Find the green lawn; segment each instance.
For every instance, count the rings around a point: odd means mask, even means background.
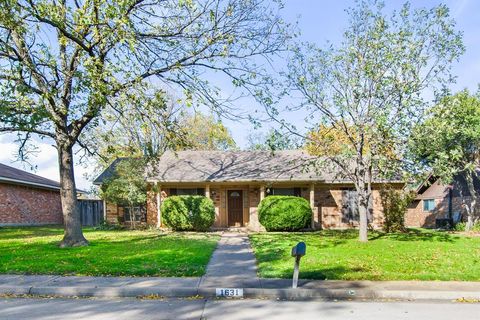
[[[85,236],[90,242],[89,247],[69,248],[61,249],[56,246],[62,237],[63,231],[60,227],[30,227],[28,228],[0,228],[0,273],[17,274],[50,274],[73,275],[130,276],[160,276],[173,277],[200,276],[204,274],[206,266],[215,247],[219,236],[214,234],[201,234],[189,233],[167,234],[156,231],[97,231],[90,229],[84,230]]]
[[[301,259],[300,270],[300,277],[307,279],[371,280],[447,280],[480,281],[480,237],[469,237],[441,232],[422,230],[410,230],[408,234],[387,234],[376,232],[370,232],[368,243],[358,243],[358,231],[324,231],[312,233],[274,233],[252,234],[250,238],[257,258],[260,276],[270,278],[291,278],[294,260],[290,255],[291,247],[299,241],[305,241],[307,246],[307,255]]]

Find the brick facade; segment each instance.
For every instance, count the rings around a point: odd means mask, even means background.
[[[344,201],[345,189],[351,189],[346,186],[340,185],[326,185],[315,186],[313,206],[314,224],[315,229],[343,229],[347,228],[358,227],[358,219],[352,219],[346,216],[344,212],[345,205]],[[243,194],[244,211],[243,226],[255,231],[264,231],[258,220],[258,206],[260,202],[260,186],[254,185],[229,185],[225,186],[219,185],[210,185],[210,198],[213,200],[215,208],[215,216],[214,228],[223,228],[228,227],[228,208],[227,190],[241,190]],[[383,210],[381,202],[380,193],[378,188],[374,188],[373,193],[373,209],[370,215],[370,225],[375,228],[381,228],[383,225]],[[157,222],[157,212],[156,193],[150,185],[147,197],[147,224],[155,226]],[[295,186],[301,189],[301,196],[308,201],[310,200],[310,187],[305,186]],[[170,189],[161,187],[162,200],[170,194]],[[205,185],[185,186],[175,184],[174,188],[205,187]],[[281,187],[293,187],[293,186],[285,185]]]
[[[59,191],[38,188],[20,185],[0,183],[0,225],[24,225],[47,224],[62,224],[63,220],[61,203]]]

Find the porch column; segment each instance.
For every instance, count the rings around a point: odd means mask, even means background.
[[[208,198],[210,198],[210,186],[208,183],[205,187],[205,196]]]
[[[260,201],[262,201],[265,197],[265,187],[263,184],[260,188]]]
[[[315,194],[314,183],[310,184],[309,198],[310,202],[310,206],[312,210],[311,223],[311,228],[314,229],[315,227],[315,207],[314,196]]]
[[[103,199],[103,216],[104,222],[107,222],[107,203],[105,199]]]
[[[161,221],[161,185],[157,182],[156,181],[157,192],[156,190],[156,195],[157,213],[157,222],[156,227],[159,228],[160,228],[162,224]]]

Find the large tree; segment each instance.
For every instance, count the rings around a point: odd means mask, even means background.
[[[100,116],[105,108],[117,108],[119,103],[136,99],[139,94],[147,97],[149,93],[146,84],[169,87],[176,86],[184,91],[187,103],[207,101],[216,111],[225,106],[215,87],[211,85],[203,75],[205,70],[221,71],[238,86],[250,85],[260,78],[261,70],[250,58],[267,57],[283,48],[288,37],[284,31],[285,26],[278,15],[279,2],[263,0],[5,0],[0,2],[0,132],[24,132],[27,139],[33,134],[53,139],[58,152],[62,204],[65,231],[61,246],[76,246],[89,244],[82,233],[77,205],[74,169],[73,149],[84,129],[101,123]]]
[[[306,138],[310,151],[317,156],[322,165],[330,164],[339,167],[342,176],[352,180],[356,189],[359,214],[359,241],[367,241],[368,211],[372,201],[372,184],[375,175],[395,172],[404,151],[405,141],[411,126],[421,116],[428,92],[438,93],[437,89],[442,88],[452,80],[450,72],[452,62],[456,61],[463,51],[461,32],[455,31],[455,23],[449,16],[449,9],[443,5],[428,9],[412,9],[409,4],[403,5],[399,11],[387,12],[382,1],[356,1],[356,6],[347,10],[349,17],[349,25],[343,35],[343,41],[337,45],[332,44],[324,49],[314,45],[304,44],[296,48],[285,74],[284,94],[279,97],[259,90],[258,97],[263,100],[271,117],[279,122],[283,128]],[[305,114],[306,128],[296,128],[283,114],[290,111]]]
[[[443,182],[449,184],[454,183],[455,178],[460,181],[464,179],[467,191],[461,184],[459,188],[467,214],[466,230],[469,231],[480,218],[478,210],[478,192],[475,188],[474,181],[479,179],[480,157],[480,92],[472,96],[468,91],[464,90],[452,96],[445,97],[437,104],[428,110],[426,120],[414,128],[409,146],[414,159],[432,171],[433,175],[440,178]]]

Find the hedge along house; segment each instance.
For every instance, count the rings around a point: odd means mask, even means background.
[[[310,225],[313,229],[326,228],[348,228],[358,226],[358,216],[356,206],[356,193],[352,182],[341,178],[340,172],[333,166],[327,169],[315,170],[312,157],[302,151],[218,151],[181,151],[177,152],[167,152],[160,157],[159,161],[147,168],[146,177],[148,188],[145,220],[147,224],[162,227],[162,201],[167,197],[173,195],[205,195],[213,200],[216,213],[214,228],[243,227],[256,231],[264,229],[259,225],[257,208],[261,200],[270,195],[287,195],[303,197],[309,201],[313,213]],[[373,209],[369,216],[369,222],[378,229],[383,223],[383,215],[379,190],[384,182],[398,189],[402,189],[405,183],[398,181],[377,181],[373,186]],[[124,209],[111,204],[107,204],[107,220],[114,223],[120,218]],[[100,184],[111,175],[117,162],[115,162],[93,183]]]

